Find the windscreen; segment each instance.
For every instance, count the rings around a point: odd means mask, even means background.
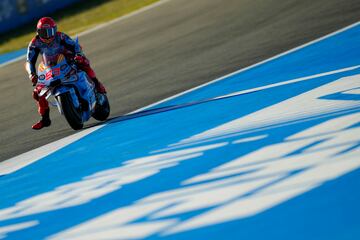
[[[45,66],[47,66],[51,67],[55,66],[63,61],[65,61],[65,58],[63,54],[54,54],[44,53],[42,57],[43,62]]]

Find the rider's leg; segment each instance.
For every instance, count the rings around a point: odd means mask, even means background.
[[[92,66],[89,65],[82,67],[82,71],[83,69],[92,80],[95,84],[95,87],[98,92],[102,93],[106,93],[106,90],[104,86],[98,79],[96,76],[95,72],[94,71],[91,67]]]
[[[90,78],[91,78],[95,85],[96,90],[101,93],[106,93],[106,90],[103,84],[97,79],[95,71],[91,68],[89,60],[85,57],[84,56],[84,60],[82,63],[78,64],[78,66],[81,70],[85,71]]]
[[[45,97],[46,96],[39,97],[39,94],[43,86],[40,85],[36,87],[33,92],[33,97],[37,102],[38,107],[38,111],[41,116],[41,117],[40,121],[39,121],[32,126],[33,129],[38,130],[44,128],[42,127],[47,127],[51,125],[51,121],[49,115],[49,111],[50,111],[48,102]]]

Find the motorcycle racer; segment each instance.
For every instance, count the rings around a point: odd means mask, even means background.
[[[41,116],[40,120],[32,126],[32,129],[38,130],[51,125],[51,122],[49,114],[49,105],[45,96],[40,97],[39,94],[44,85],[40,84],[37,84],[38,78],[35,65],[39,54],[49,54],[62,53],[69,59],[73,59],[79,69],[87,73],[87,74],[95,84],[96,90],[101,93],[107,93],[102,83],[98,80],[94,71],[90,66],[90,63],[83,53],[81,47],[76,42],[63,32],[58,32],[56,23],[51,17],[42,17],[37,24],[37,35],[33,38],[29,44],[27,52],[27,59],[25,65],[26,70],[32,83],[35,88],[32,95],[36,101],[38,106],[38,111]]]

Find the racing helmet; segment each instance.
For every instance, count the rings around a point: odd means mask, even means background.
[[[40,40],[46,43],[49,43],[53,41],[55,37],[57,31],[57,27],[56,23],[52,18],[48,17],[44,17],[40,19],[37,24],[37,33],[40,38]]]

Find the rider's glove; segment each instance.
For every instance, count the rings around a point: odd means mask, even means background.
[[[34,87],[36,85],[38,80],[38,76],[35,74],[31,74],[29,77]]]
[[[74,58],[75,63],[82,64],[86,61],[85,60],[84,56],[80,54],[76,54]]]

